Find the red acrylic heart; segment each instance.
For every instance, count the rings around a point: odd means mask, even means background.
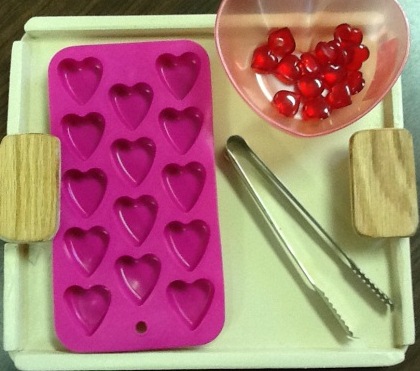
[[[270,51],[269,47],[265,44],[258,47],[254,50],[252,58],[251,67],[254,71],[258,73],[263,74],[271,73],[277,65],[278,61],[276,56]]]
[[[334,109],[342,108],[351,104],[351,94],[349,86],[346,82],[341,82],[341,83],[334,85],[331,89],[326,98],[326,100],[330,107]]]
[[[359,92],[363,89],[365,85],[365,81],[363,77],[363,74],[359,71],[348,71],[347,76],[347,82],[349,86],[351,94],[353,95],[358,93]]]
[[[309,98],[314,98],[320,95],[324,89],[324,84],[321,78],[315,77],[313,77],[309,75],[305,75],[305,76],[298,80],[296,86],[298,90],[302,95],[303,96]]]
[[[325,98],[321,96],[316,97],[316,98],[306,101],[303,107],[302,112],[302,116],[305,120],[314,119],[323,119],[328,118],[331,113],[331,108],[328,104]]]
[[[363,34],[361,30],[355,27],[353,27],[346,23],[338,25],[334,32],[334,38],[337,40],[346,42],[350,42],[356,44],[361,44],[363,39]]]
[[[299,94],[290,91],[282,90],[275,94],[273,99],[273,103],[276,108],[278,112],[287,117],[293,117],[297,112],[299,108],[301,98]]]
[[[290,54],[285,56],[284,56],[276,67],[273,72],[281,81],[292,82],[296,81],[302,75],[300,67],[300,59],[296,55]]]
[[[289,28],[285,27],[284,28],[276,29],[270,32],[268,39],[268,45],[272,53],[278,57],[282,57],[295,51],[296,44],[294,38]]]

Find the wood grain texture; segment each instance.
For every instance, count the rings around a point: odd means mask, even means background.
[[[416,231],[418,223],[417,196],[413,144],[412,136],[406,129],[379,129],[361,131],[354,134],[350,140],[350,163],[353,215],[354,226],[357,232],[363,235],[371,237],[405,237],[413,235]]]
[[[53,136],[41,134],[25,134],[21,135],[6,136],[0,145],[0,234],[1,238],[8,241],[25,242],[35,242],[48,240],[52,238],[57,229],[58,205],[59,157],[59,140]]]

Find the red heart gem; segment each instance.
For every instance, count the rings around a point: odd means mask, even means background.
[[[351,94],[350,89],[347,83],[346,82],[342,82],[332,87],[326,98],[327,103],[329,104],[331,108],[335,109],[344,107],[349,105],[352,103],[351,98]]]
[[[276,29],[271,32],[268,37],[268,45],[273,54],[280,57],[284,56],[291,53],[295,50],[296,44],[293,36],[289,28],[285,27],[285,28]]]
[[[344,66],[351,62],[351,61],[353,57],[353,50],[354,44],[348,45],[347,45],[343,42],[334,39],[334,40],[328,42],[328,43],[331,47],[335,49],[336,53],[336,56],[334,64]]]
[[[342,81],[346,78],[346,71],[344,67],[339,65],[325,65],[322,72],[322,77],[327,86],[332,86]]]
[[[337,57],[337,53],[336,48],[335,48],[333,43],[327,42],[320,42],[316,45],[315,49],[315,53],[316,57],[320,64],[324,64],[333,63],[336,61]]]
[[[300,62],[299,66],[301,70],[302,74],[307,74],[311,75],[318,74],[320,70],[319,62],[318,62],[316,58],[312,53],[306,52],[302,54],[300,58]]]
[[[370,53],[368,48],[364,45],[359,45],[351,47],[351,50],[353,54],[351,61],[346,65],[346,69],[356,71],[360,69],[364,61],[365,62],[369,57]]]
[[[252,58],[251,66],[254,71],[261,74],[271,73],[277,65],[278,61],[276,56],[274,56],[270,50],[267,45],[262,45],[255,49]]]
[[[347,76],[347,82],[349,86],[351,94],[353,95],[358,93],[359,92],[363,89],[365,85],[365,81],[363,78],[363,74],[359,71],[348,71]]]
[[[273,99],[273,105],[277,108],[278,112],[282,114],[287,117],[291,117],[295,115],[298,111],[301,99],[299,94],[290,91],[282,90],[276,93]]]
[[[307,101],[306,101],[303,107],[302,111],[302,115],[304,120],[315,119],[324,119],[330,116],[331,112],[331,108],[324,97],[319,96],[315,98]]]
[[[282,58],[281,60],[274,70],[274,73],[281,81],[290,82],[296,81],[301,75],[301,72],[299,64],[300,62],[299,58],[296,55],[290,54]]]
[[[350,42],[356,44],[361,44],[361,43],[363,39],[363,34],[361,30],[355,27],[351,27],[349,24],[345,23],[338,26],[337,26],[334,32],[334,38],[337,40],[346,42]]]
[[[305,75],[299,80],[297,82],[296,86],[299,92],[304,96],[308,98],[314,98],[320,95],[324,89],[324,85],[323,81],[319,78],[317,77],[313,77],[309,75]]]
[[[274,96],[271,103],[279,113],[287,117],[293,117],[299,112],[304,120],[313,119],[324,119],[330,116],[332,110],[350,105],[352,101],[351,96],[361,91],[366,83],[360,70],[363,64],[369,57],[370,53],[368,48],[362,44],[363,34],[361,30],[346,23],[337,26],[334,31],[334,38],[329,41],[319,41],[311,52],[295,53],[296,43],[288,27],[273,29],[269,34],[267,44],[256,49],[253,56],[254,70],[258,71],[260,63],[263,73],[272,73],[283,85],[294,84],[291,90],[279,90]],[[300,111],[301,100],[304,104]],[[278,61],[276,65],[274,61],[275,57]]]

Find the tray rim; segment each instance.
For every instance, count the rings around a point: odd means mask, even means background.
[[[258,351],[245,355],[227,351],[222,354],[195,351],[175,362],[172,356],[180,351],[164,351],[172,364],[163,366],[159,361],[145,362],[140,368],[158,369],[191,368],[223,368],[254,367],[258,368],[285,367],[343,367],[368,366],[383,366],[397,364],[404,360],[406,349],[414,340],[414,315],[412,311],[411,271],[400,278],[407,290],[404,294],[404,302],[409,304],[404,306],[403,320],[404,346],[387,350],[373,349],[362,351],[360,349],[339,351],[333,350],[294,350],[287,347],[281,355]],[[95,36],[99,33],[103,35],[111,33],[123,36],[137,34],[142,31],[163,34],[169,30],[187,31],[196,30],[201,34],[213,34],[214,15],[196,15],[123,16],[79,17],[36,17],[29,20],[25,26],[25,34],[21,41],[15,41],[12,53],[10,87],[22,82],[23,71],[18,67],[26,52],[23,44],[27,38],[41,38],[45,36],[59,36],[73,31],[75,35]],[[11,326],[4,326],[5,350],[8,351],[15,364],[23,369],[37,369],[40,360],[44,360],[44,366],[52,365],[51,360],[59,368],[67,369],[73,358],[75,366],[80,367],[82,361],[86,363],[88,355],[26,350],[21,346],[17,332],[10,332],[10,327],[17,329],[23,327],[12,316],[11,310],[5,310],[5,324],[11,322]],[[20,102],[21,102],[20,89],[11,88],[9,94],[9,109],[7,130],[8,134],[21,132],[19,127],[14,127],[8,123],[21,121]],[[5,298],[11,277],[18,278],[20,273],[10,267],[12,262],[18,262],[17,250],[19,245],[5,244]],[[395,127],[403,127],[401,91],[401,80],[392,88],[392,107]],[[405,250],[401,256],[403,266],[410,264],[409,239],[400,239],[397,245]],[[93,359],[91,366],[101,365],[104,360],[124,357],[124,353],[116,354],[104,354],[99,363]],[[140,360],[147,361],[147,351],[133,359],[132,368],[125,364],[125,369],[137,369]],[[300,361],[290,361],[290,357],[299,355]],[[13,303],[19,304],[19,297],[11,297]],[[338,361],[331,358],[331,354],[337,358],[338,354],[342,357]],[[352,363],[356,354],[358,359],[358,364]],[[15,60],[19,60],[18,66],[14,65]],[[374,355],[375,362],[371,363]]]

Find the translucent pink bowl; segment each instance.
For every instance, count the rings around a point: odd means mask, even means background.
[[[377,0],[373,1],[359,0],[241,0],[223,0],[218,11],[215,28],[216,45],[223,65],[230,80],[238,92],[254,111],[265,120],[280,129],[297,136],[312,137],[330,133],[354,123],[377,105],[392,87],[400,75],[407,60],[409,49],[409,29],[406,17],[399,4],[394,0]],[[312,51],[319,41],[328,41],[332,39],[335,27],[343,22],[362,29],[364,35],[363,42],[370,50],[370,57],[363,65],[361,70],[366,81],[364,89],[352,97],[352,105],[335,110],[328,119],[304,121],[297,118],[288,118],[279,114],[271,102],[273,96],[279,89],[279,82],[273,75],[257,75],[250,67],[252,55],[255,48],[266,41],[269,31],[274,28],[289,27],[296,39],[296,52]]]

